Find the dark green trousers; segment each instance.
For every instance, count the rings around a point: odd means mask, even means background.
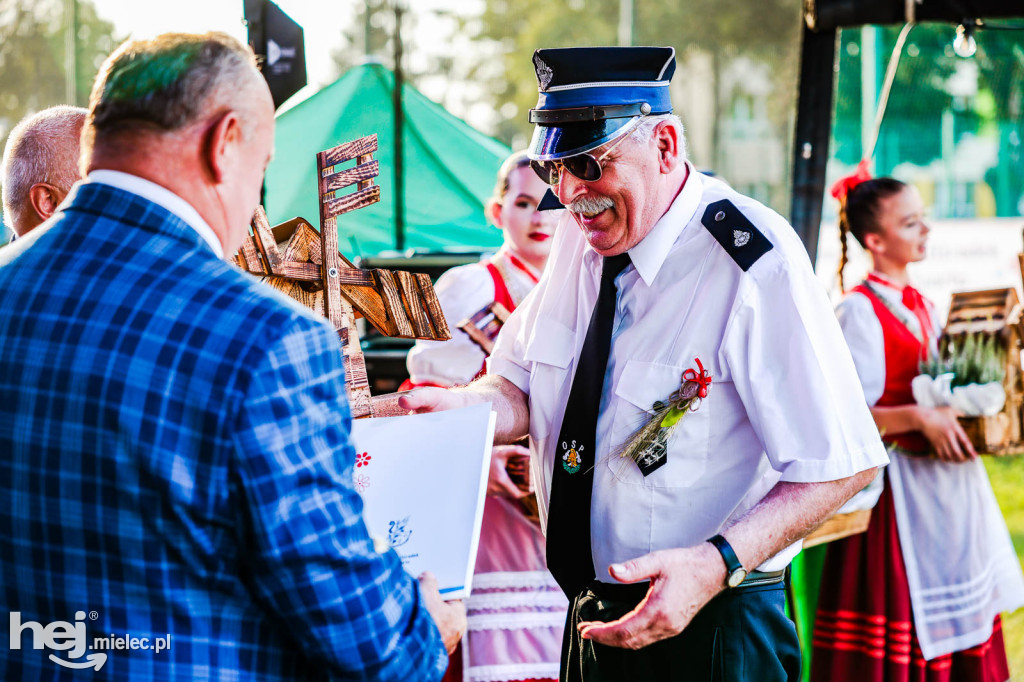
[[[730,590],[722,593],[704,607],[682,633],[639,650],[611,647],[582,639],[577,632],[576,624],[587,621],[611,622],[633,609],[646,594],[649,584],[617,585],[593,582],[576,597],[569,612],[563,641],[560,682],[692,681],[697,682],[798,682],[800,675],[800,652],[794,623],[784,614],[785,595],[783,583]]]

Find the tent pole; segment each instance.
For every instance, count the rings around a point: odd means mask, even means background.
[[[394,197],[395,205],[395,249],[401,251],[405,249],[404,210],[404,146],[403,139],[404,117],[402,97],[403,76],[402,63],[403,47],[401,33],[401,23],[404,10],[403,5],[404,0],[395,0],[394,5],[395,21],[393,42],[394,50],[394,85],[393,96],[394,150],[395,160],[394,167],[395,193]]]

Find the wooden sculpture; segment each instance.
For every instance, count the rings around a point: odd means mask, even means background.
[[[450,332],[428,275],[381,269],[362,270],[356,267],[338,251],[337,216],[380,201],[380,188],[372,183],[380,170],[371,155],[377,150],[377,138],[373,135],[340,145],[317,154],[321,228],[318,233],[305,219],[296,218],[271,228],[263,208],[259,207],[253,216],[251,237],[244,241],[236,259],[240,266],[330,320],[341,338],[349,400],[354,418],[396,414],[395,397],[371,396],[355,320],[357,315],[362,316],[382,334],[389,336],[443,340],[451,339]],[[346,194],[341,193],[354,185],[357,191]],[[356,162],[353,167],[341,168],[352,159]]]

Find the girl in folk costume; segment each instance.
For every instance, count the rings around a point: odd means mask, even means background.
[[[1024,578],[983,466],[951,408],[925,408],[914,403],[910,385],[922,359],[936,351],[940,327],[934,306],[908,283],[907,265],[924,259],[929,228],[923,221],[923,204],[915,188],[890,178],[867,179],[863,163],[859,173],[836,184],[832,191],[841,203],[840,224],[843,249],[840,278],[846,261],[846,234],[850,231],[871,257],[872,272],[849,292],[838,308],[837,314],[875,420],[891,451],[891,463],[884,472],[885,486],[865,533],[831,543],[827,550],[813,641],[812,682],[1004,682],[1009,676],[999,613],[1024,605]]]
[[[527,494],[510,480],[507,466],[528,477],[528,449],[518,445],[494,447],[472,593],[467,603],[468,632],[452,658],[445,681],[490,682],[557,679],[562,635],[568,603],[546,568],[544,540],[539,523],[526,515],[518,500]],[[509,157],[500,168],[494,194],[487,207],[488,218],[505,233],[502,249],[485,261],[448,270],[437,282],[436,289],[442,308],[453,329],[453,338],[446,342],[418,341],[407,360],[412,386],[451,386],[467,383],[485,371],[486,353],[455,325],[496,301],[512,312],[535,285],[547,260],[559,211],[537,210],[548,188],[530,167],[524,151]]]

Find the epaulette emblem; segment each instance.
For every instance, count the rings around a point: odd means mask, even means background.
[[[773,244],[729,200],[725,199],[709,204],[702,217],[702,223],[744,272],[748,270],[758,259],[773,248]]]

